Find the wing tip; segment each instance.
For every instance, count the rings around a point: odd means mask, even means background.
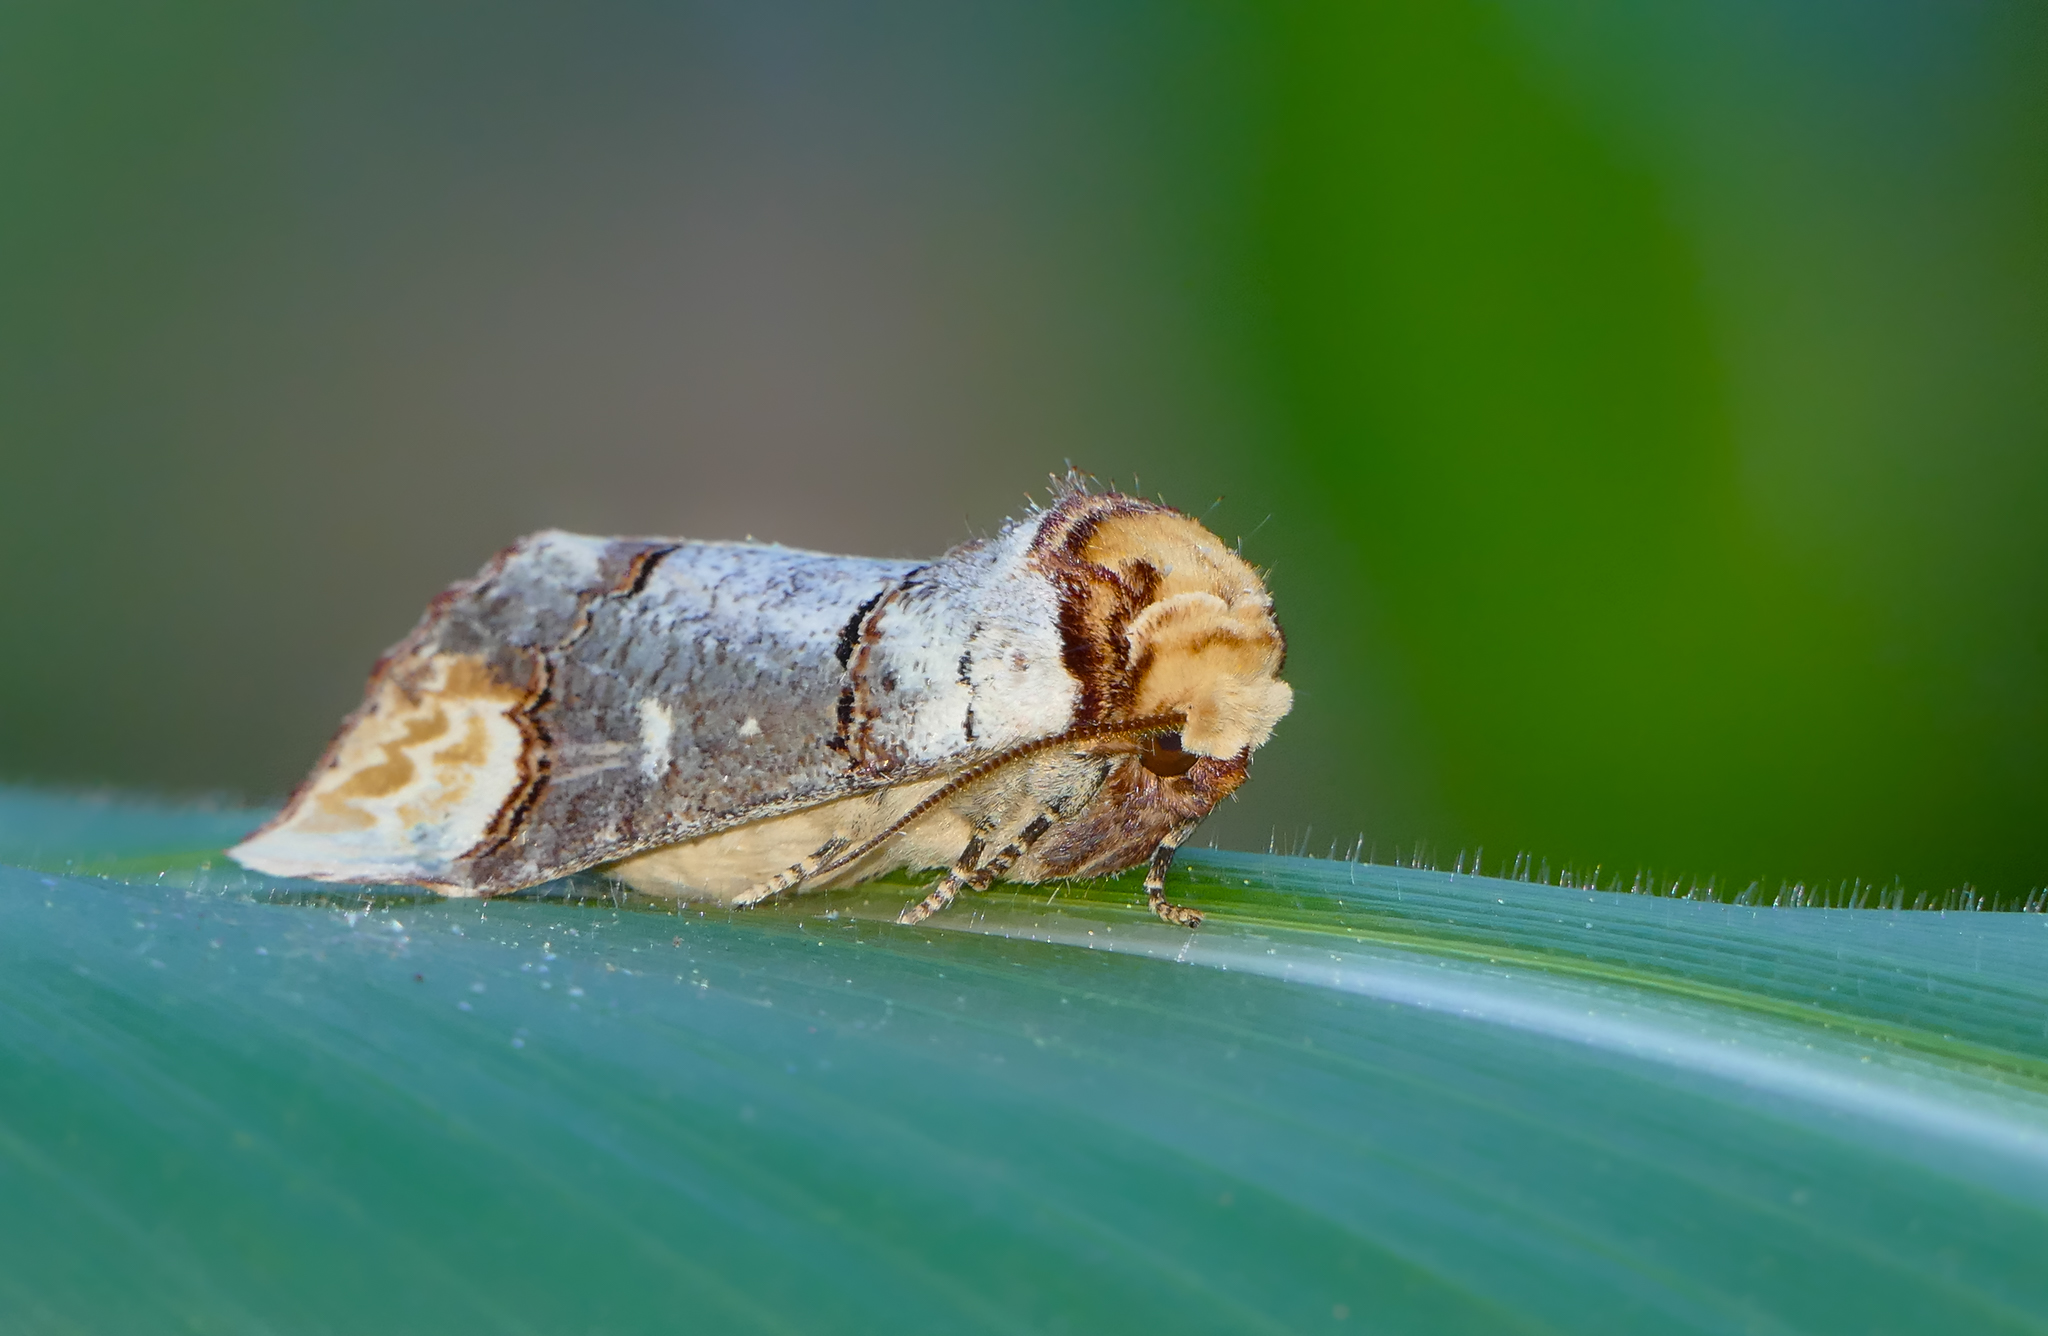
[[[449,869],[423,867],[416,862],[363,856],[362,852],[338,847],[335,841],[312,837],[271,825],[224,851],[241,867],[263,875],[339,883],[424,885],[446,894],[476,894],[451,888],[446,881]]]

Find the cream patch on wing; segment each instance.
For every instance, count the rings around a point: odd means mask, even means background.
[[[945,781],[939,780],[907,784],[733,827],[725,831],[654,849],[613,864],[608,871],[644,894],[727,904],[803,860],[835,837],[853,845],[886,828]],[[955,812],[943,807],[927,814],[868,855],[802,886],[807,891],[851,884],[897,867],[944,867],[964,846],[972,830]]]
[[[269,874],[330,880],[439,879],[456,859],[478,843],[505,802],[522,783],[523,735],[513,716],[525,694],[498,681],[475,656],[442,653],[393,667],[382,676],[370,700],[335,745],[328,763],[275,822],[228,852],[246,867]]]

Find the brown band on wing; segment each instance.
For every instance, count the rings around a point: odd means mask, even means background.
[[[522,702],[508,714],[520,732],[519,779],[484,830],[483,836],[456,860],[460,864],[473,864],[496,853],[518,837],[545,794],[551,777],[553,739],[541,714],[553,700],[553,685],[561,657],[589,632],[600,608],[607,603],[632,599],[645,589],[659,563],[681,545],[675,543],[645,546],[631,555],[619,577],[609,585],[584,596],[568,631],[553,647],[533,649],[534,666]]]
[[[568,633],[546,654],[557,655],[565,652],[579,642],[591,629],[598,611],[607,603],[631,599],[644,590],[655,569],[664,558],[676,551],[680,544],[671,544],[644,547],[629,559],[620,577],[610,586],[584,599]]]
[[[523,700],[509,715],[521,734],[521,751],[518,761],[519,779],[488,824],[481,839],[455,861],[462,863],[472,863],[500,850],[519,833],[544,794],[550,777],[552,739],[539,713],[551,699],[555,664],[550,654],[536,654],[532,676]]]
[[[844,754],[854,770],[868,769],[870,760],[866,744],[871,733],[874,712],[871,706],[866,673],[873,649],[880,639],[880,619],[889,606],[902,594],[906,584],[899,583],[885,591],[869,604],[851,648],[837,710],[836,750]]]
[[[1064,664],[1080,686],[1074,718],[1087,724],[1115,717],[1129,708],[1138,676],[1128,661],[1128,642],[1123,629],[1156,595],[1161,573],[1148,562],[1138,561],[1121,571],[1095,562],[1083,555],[1103,521],[1117,516],[1159,513],[1166,509],[1139,499],[1116,494],[1097,496],[1076,490],[1067,492],[1045,515],[1031,546],[1031,557],[1060,594],[1059,626]]]
[[[868,618],[882,600],[890,594],[895,586],[888,586],[878,591],[859,605],[850,617],[842,630],[835,649],[835,655],[842,668],[847,668],[856,645],[861,643]]]
[[[880,752],[873,746],[873,724],[880,711],[870,704],[873,695],[867,675],[873,647],[881,641],[883,616],[915,583],[924,569],[920,566],[864,604],[848,625],[848,633],[842,635],[840,657],[847,673],[837,707],[837,734],[825,745],[845,755],[854,769],[869,773],[887,772],[899,759]]]
[[[901,582],[885,587],[861,603],[850,616],[841,633],[834,653],[846,675],[836,706],[836,731],[824,744],[829,749],[848,756],[852,762],[852,735],[860,694],[857,685],[861,675],[853,660],[858,647],[863,668],[871,640],[868,633],[870,625],[880,606],[904,587]]]

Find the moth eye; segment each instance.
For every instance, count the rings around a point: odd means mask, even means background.
[[[1148,736],[1140,755],[1141,765],[1153,774],[1163,777],[1176,777],[1186,774],[1200,758],[1182,750],[1181,737],[1176,731]]]

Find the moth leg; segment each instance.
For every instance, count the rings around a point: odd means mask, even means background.
[[[1155,848],[1149,864],[1144,883],[1150,907],[1155,914],[1167,923],[1192,929],[1200,925],[1204,916],[1199,910],[1168,903],[1164,894],[1165,877],[1172,864],[1179,844],[1194,830],[1197,823],[1191,822],[1175,828],[1166,835]]]
[[[850,841],[841,837],[834,837],[802,860],[758,885],[733,898],[731,905],[741,908],[750,907],[781,895],[801,884],[846,847]]]
[[[899,915],[898,923],[916,923],[949,906],[961,890],[967,886],[985,847],[981,835],[975,835],[954,864],[932,888],[922,902]]]
[[[1053,816],[1041,813],[1023,827],[1014,841],[1006,845],[992,858],[974,871],[966,880],[966,885],[977,892],[986,891],[991,884],[1005,873],[1053,824]]]
[[[919,923],[952,903],[961,889],[984,891],[1016,862],[1053,825],[1053,816],[1041,812],[1022,828],[1015,838],[984,863],[974,866],[970,858],[979,856],[981,843],[979,836],[970,842],[967,850],[921,903],[906,909],[899,915],[898,923],[908,925]]]

